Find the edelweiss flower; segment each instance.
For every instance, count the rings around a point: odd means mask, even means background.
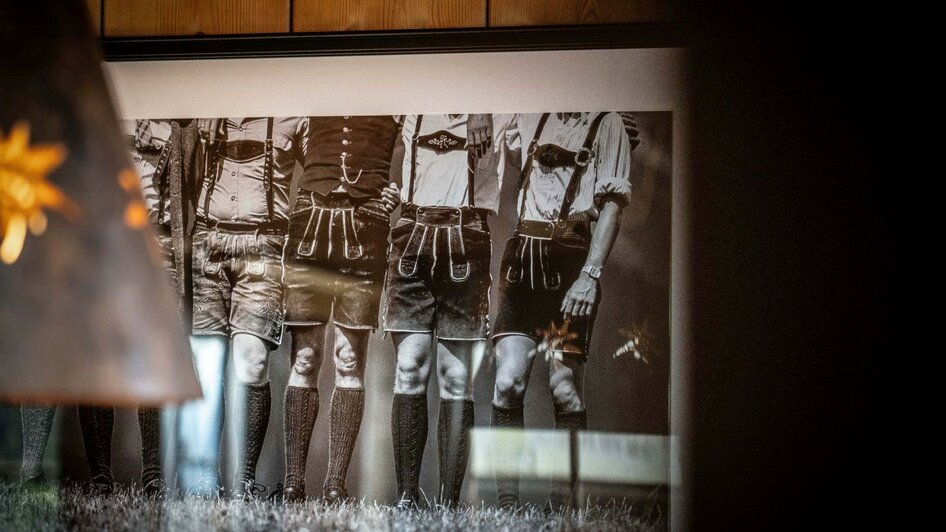
[[[6,138],[0,133],[0,236],[2,240],[0,247],[0,260],[9,265],[17,260],[23,248],[27,229],[34,235],[40,235],[46,230],[47,220],[43,208],[56,209],[70,219],[78,216],[78,208],[54,185],[46,180],[49,173],[62,164],[66,157],[66,148],[60,144],[29,145],[30,126],[22,122],[16,124]]]

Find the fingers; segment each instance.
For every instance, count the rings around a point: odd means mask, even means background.
[[[576,300],[572,296],[568,295],[565,299],[562,306],[562,310],[563,314],[566,319],[574,315],[576,311]]]

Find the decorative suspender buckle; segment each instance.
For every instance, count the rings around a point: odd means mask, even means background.
[[[574,160],[576,165],[580,167],[584,167],[588,166],[595,157],[594,150],[590,149],[586,147],[582,147],[576,152]]]

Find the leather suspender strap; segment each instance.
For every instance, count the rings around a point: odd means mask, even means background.
[[[539,137],[543,131],[546,124],[551,113],[544,113],[540,118],[533,138],[527,150],[527,157],[522,169],[520,180],[520,193],[521,197],[520,208],[520,219],[524,216],[525,204],[525,195],[533,169],[534,159],[535,152],[538,146]]]
[[[205,216],[209,216],[209,209],[211,196],[215,188],[216,183],[218,179],[220,170],[219,151],[220,142],[225,142],[228,135],[228,128],[226,120],[221,120],[220,126],[223,139],[217,138],[208,144],[208,152],[206,155],[210,161],[208,167],[210,175],[204,178],[210,178],[205,195],[204,207],[203,211]]]
[[[472,149],[468,148],[467,150],[468,158],[467,156],[468,170],[468,188],[467,192],[468,198],[468,204],[470,208],[475,208],[474,191],[474,187],[476,163],[477,162],[474,156]]]
[[[178,140],[177,136],[174,133],[174,126],[172,126],[172,134],[161,151],[155,171],[152,177],[152,185],[158,196],[158,216],[157,220],[159,224],[163,220],[166,207],[166,203],[168,188],[168,178],[166,177],[172,145],[172,143]]]
[[[264,166],[264,187],[266,195],[268,218],[271,222],[274,218],[273,163],[273,136],[274,118],[270,117],[267,120],[267,130],[265,143]]]
[[[413,204],[414,189],[416,176],[416,165],[419,133],[420,133],[423,115],[417,115],[415,129],[412,139],[411,148],[411,167],[409,180],[408,203]]]
[[[583,145],[576,156],[576,163],[564,195],[560,210],[558,219],[561,221],[567,220],[569,211],[579,188],[582,175],[589,164],[593,164],[594,160],[594,153],[593,148],[599,127],[606,113],[598,113],[591,123]],[[586,164],[577,164],[577,160],[581,155],[583,151],[586,155]]]

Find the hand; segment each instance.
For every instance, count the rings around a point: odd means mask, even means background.
[[[216,140],[217,135],[221,121],[221,119],[198,119],[198,131],[202,137],[212,143]]]
[[[468,132],[467,149],[472,151],[476,159],[485,156],[489,151],[492,145],[493,129],[492,118],[491,114],[470,114],[468,118],[467,128]]]
[[[381,192],[381,202],[388,214],[392,213],[400,203],[401,200],[399,188],[396,183],[390,182]]]
[[[639,136],[640,130],[632,113],[624,112],[620,112],[619,114],[623,122],[625,130],[628,135],[632,151],[640,144],[641,140]]]
[[[565,318],[576,317],[590,316],[592,312],[597,296],[598,286],[598,281],[592,278],[585,272],[581,272],[580,276],[571,287],[567,293],[562,304],[561,309]]]

